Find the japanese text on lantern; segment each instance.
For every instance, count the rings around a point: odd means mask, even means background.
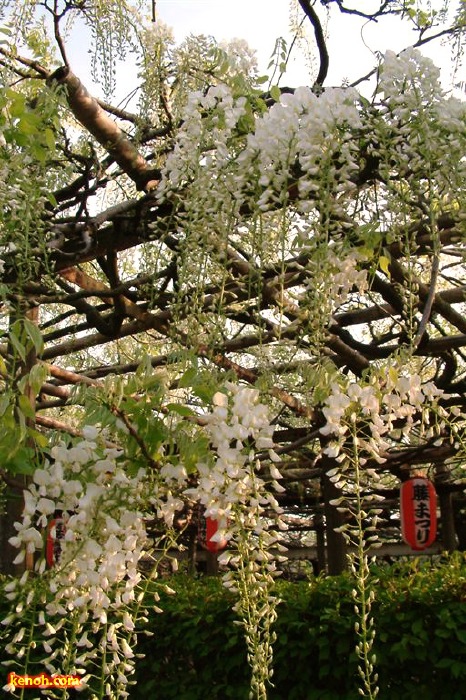
[[[423,477],[406,480],[401,487],[401,519],[403,539],[415,550],[421,550],[430,546],[434,541],[436,537],[437,522],[436,515],[436,495],[434,486],[429,480]]]

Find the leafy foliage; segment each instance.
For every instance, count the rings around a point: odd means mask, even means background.
[[[380,695],[385,700],[408,700],[420,692],[428,700],[451,697],[459,700],[462,691],[458,689],[466,678],[464,625],[466,620],[465,603],[464,555],[458,555],[433,565],[416,561],[377,568],[371,575],[377,578],[378,599],[376,605],[377,633],[374,645],[379,676]],[[208,687],[211,699],[229,698],[243,700],[248,697],[248,681],[245,661],[246,649],[231,612],[231,599],[215,579],[196,580],[176,576],[169,585],[177,591],[177,596],[162,597],[161,604],[166,613],[154,620],[154,636],[141,640],[139,648],[146,653],[137,670],[137,685],[131,697],[141,698],[158,691],[165,699],[202,700]],[[346,576],[295,583],[282,582],[278,588],[281,601],[275,626],[277,640],[275,644],[273,687],[268,695],[273,700],[339,700],[343,697],[354,700],[360,696],[357,689],[357,659],[354,650],[355,642],[352,579]]]

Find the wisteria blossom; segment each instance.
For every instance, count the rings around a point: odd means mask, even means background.
[[[2,622],[3,626],[15,624],[19,631],[4,649],[14,657],[21,656],[21,643],[27,623],[26,610],[18,601],[30,597],[38,611],[38,625],[44,637],[45,667],[49,673],[79,673],[85,682],[96,655],[95,646],[88,641],[88,635],[100,640],[100,653],[109,650],[106,675],[113,678],[113,693],[123,698],[128,694],[125,687],[132,670],[134,618],[141,580],[138,564],[147,542],[142,509],[144,502],[144,472],[128,477],[118,449],[101,447],[96,428],[88,426],[82,431],[88,437],[70,448],[62,444],[52,448],[50,461],[35,472],[32,484],[24,494],[25,505],[22,522],[14,523],[17,533],[9,542],[20,550],[15,561],[22,562],[27,553],[36,555],[35,570],[42,576],[43,588],[39,595],[34,586],[33,573],[26,571],[21,580],[14,579],[6,585],[6,595],[16,611]],[[45,569],[44,540],[53,522],[63,524],[64,535],[59,541],[59,551],[51,569]],[[76,646],[70,655],[68,647],[74,637]]]
[[[223,576],[224,585],[236,591],[239,597],[235,608],[244,627],[252,668],[252,687],[259,697],[265,693],[272,666],[273,623],[276,618],[276,600],[273,594],[273,583],[277,570],[276,563],[279,551],[283,550],[281,530],[285,527],[280,523],[281,509],[273,493],[283,491],[277,480],[282,478],[277,466],[270,465],[268,483],[257,473],[263,468],[257,457],[258,451],[267,450],[271,459],[275,459],[273,438],[274,427],[270,421],[267,408],[259,399],[259,391],[228,382],[213,398],[213,411],[208,415],[207,430],[213,447],[213,464],[198,464],[200,478],[197,488],[186,489],[185,494],[205,507],[206,515],[218,520],[219,528],[214,537],[218,540],[226,540],[230,546],[219,558],[219,564],[230,567]]]
[[[323,405],[322,412],[325,418],[325,423],[320,429],[320,434],[329,439],[322,452],[328,456],[342,461],[345,457],[346,441],[350,427],[360,420],[364,426],[364,437],[359,438],[358,443],[362,457],[365,461],[370,458],[381,464],[385,461],[384,452],[390,448],[389,436],[398,420],[405,440],[409,440],[414,425],[421,434],[431,438],[434,422],[436,435],[440,435],[445,424],[446,413],[438,401],[444,394],[431,382],[423,382],[418,374],[404,375],[393,367],[384,376],[384,382],[370,381],[365,385],[355,382],[348,382],[345,387],[342,383],[333,383],[329,394]]]
[[[1,622],[6,627],[15,627],[18,631],[6,646],[6,652],[20,661],[27,622],[22,600],[35,601],[38,625],[44,638],[45,666],[49,673],[65,671],[82,675],[84,684],[89,679],[88,670],[99,654],[107,653],[106,675],[111,681],[111,697],[126,697],[135,656],[133,649],[142,585],[139,561],[148,544],[144,520],[152,511],[172,530],[176,514],[190,501],[204,506],[206,516],[218,520],[220,527],[216,537],[230,541],[228,553],[220,559],[227,568],[224,578],[225,585],[239,592],[238,612],[242,611],[245,577],[249,593],[256,587],[270,611],[251,652],[255,654],[267,649],[257,674],[265,682],[271,662],[270,625],[274,617],[273,600],[270,591],[276,567],[271,548],[282,548],[276,528],[281,512],[273,492],[282,490],[278,482],[282,475],[272,461],[277,458],[273,450],[273,430],[266,406],[260,402],[258,391],[228,382],[213,398],[213,411],[205,416],[206,428],[212,444],[212,462],[197,464],[197,486],[189,487],[186,467],[166,461],[155,480],[142,470],[129,477],[121,450],[104,446],[95,427],[85,425],[83,439],[72,446],[60,444],[52,448],[50,460],[35,472],[33,482],[25,492],[23,518],[15,524],[16,534],[10,541],[19,551],[15,562],[22,563],[28,553],[37,555],[35,569],[42,577],[44,586],[38,600],[32,574],[26,571],[21,580],[12,580],[6,587],[6,595],[15,610]],[[44,545],[46,534],[57,537],[58,521],[64,530],[52,568],[46,568]],[[257,454],[270,453],[271,464],[265,481],[257,472],[264,470]],[[68,654],[70,639],[75,639],[74,652]],[[98,652],[89,637],[100,640]]]

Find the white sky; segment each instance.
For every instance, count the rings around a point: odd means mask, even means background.
[[[235,38],[245,39],[251,47],[257,50],[261,71],[265,73],[277,38],[281,36],[286,37],[289,46],[292,39],[289,29],[290,21],[290,4],[288,0],[224,0],[157,0],[157,9],[159,18],[174,29],[176,39],[180,40],[188,33],[210,34],[220,41]],[[290,73],[285,81],[294,84],[310,82],[309,72],[306,66],[306,60],[303,52],[295,49],[290,66]],[[346,65],[354,64],[366,53],[367,49],[355,56],[353,45]],[[319,8],[319,13],[324,17],[323,8]],[[348,18],[351,24],[356,24],[352,18]]]
[[[268,66],[277,38],[283,36],[290,46],[293,36],[290,32],[290,0],[156,0],[157,18],[172,28],[178,43],[188,34],[212,35],[219,42],[236,38],[245,39],[257,53],[261,74],[268,73]],[[347,15],[342,16],[334,7],[327,21],[326,10],[317,2],[315,7],[323,21],[330,57],[330,70],[325,84],[337,86],[344,81],[352,82],[368,72],[377,63],[374,54],[389,49],[397,52],[414,42],[417,37],[407,24],[391,17],[383,18],[377,23],[369,23],[359,18]],[[318,68],[314,37],[310,22],[306,19],[305,23],[315,64],[310,65],[303,51],[294,49],[287,73],[279,84],[293,86],[312,84]],[[71,66],[76,73],[96,96],[100,94],[99,88],[93,85],[90,76],[89,61],[85,49],[87,38],[79,31],[72,39]],[[118,66],[116,103],[125,97],[134,87],[135,69],[128,56],[128,60]],[[451,74],[450,65],[450,50],[437,42],[422,49],[442,68],[445,87],[450,87]],[[370,11],[379,6],[379,0],[347,0],[346,4],[364,11]],[[150,16],[151,0],[147,0],[148,16]],[[432,0],[434,6],[443,0]],[[458,80],[464,79],[464,75],[458,75]],[[298,7],[300,19],[303,12]]]
[[[158,18],[173,28],[177,41],[190,33],[212,35],[219,41],[235,38],[245,39],[251,47],[257,50],[261,71],[265,73],[277,38],[283,35],[290,45],[292,37],[289,31],[290,19],[290,0],[156,0]],[[374,61],[373,52],[378,51],[384,52],[388,49],[399,51],[415,41],[417,36],[408,26],[401,30],[399,21],[393,18],[382,18],[379,23],[368,23],[361,19],[347,15],[343,16],[332,8],[331,20],[323,25],[327,33],[330,58],[330,68],[326,85],[340,85],[345,78],[351,82],[367,72]],[[303,52],[294,50],[289,72],[282,82],[290,85],[307,84],[312,82]],[[380,5],[378,0],[348,0],[347,5],[369,12]],[[437,44],[437,48],[424,50],[437,64],[444,63],[448,58],[448,53]],[[326,20],[326,10],[318,3],[316,7],[320,17]],[[313,47],[313,31],[307,19],[306,26]],[[300,18],[303,13],[299,7]]]

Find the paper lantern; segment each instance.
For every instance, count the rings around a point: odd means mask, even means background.
[[[402,483],[400,493],[401,528],[403,540],[414,550],[421,551],[427,548],[435,541],[437,532],[436,495],[435,488],[431,481],[423,477],[416,477]]]
[[[46,562],[49,567],[52,567],[60,562],[62,548],[61,545],[61,540],[65,537],[66,528],[64,519],[61,517],[55,517],[49,521],[47,527],[46,550]]]
[[[227,545],[227,540],[221,540],[220,542],[210,539],[218,532],[218,521],[210,517],[201,516],[199,524],[199,529],[198,538],[202,546],[206,548],[209,552],[215,553],[224,549]]]

